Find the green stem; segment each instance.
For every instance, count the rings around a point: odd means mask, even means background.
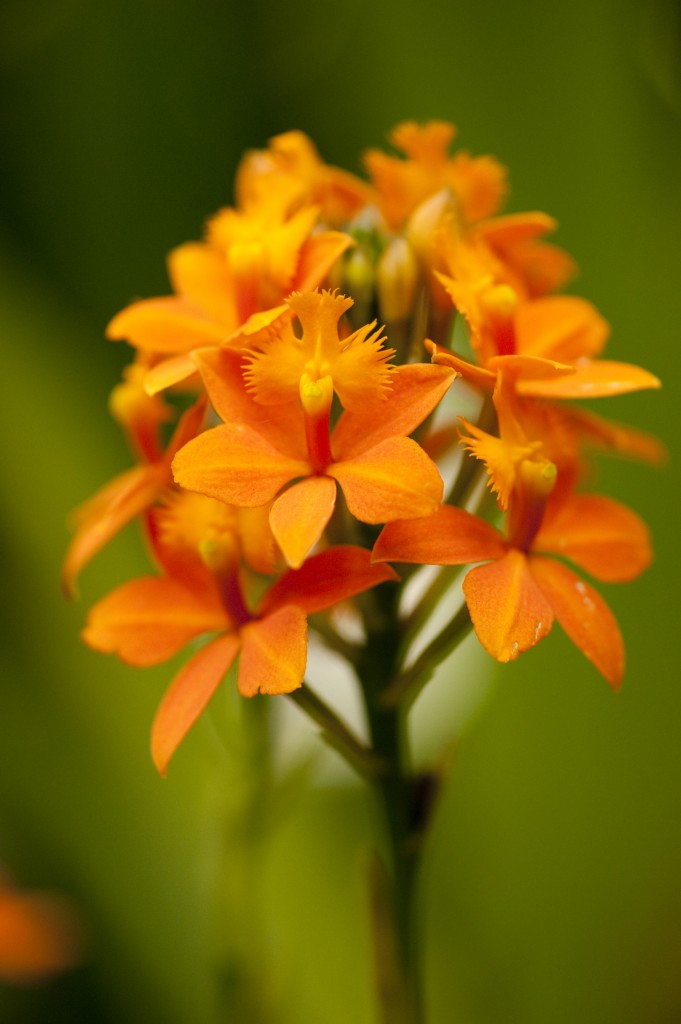
[[[380,981],[382,1024],[419,1024],[422,1020],[420,981],[420,956],[415,929],[416,887],[420,845],[413,833],[412,817],[413,799],[413,782],[407,762],[403,709],[395,708],[380,710],[375,706],[369,716],[373,747],[387,763],[387,769],[376,778],[376,789],[384,816],[391,873],[386,872],[378,860],[372,876],[373,897],[383,906],[383,925],[379,922],[375,929],[377,945],[377,974]],[[392,941],[386,940],[392,930]]]
[[[421,844],[419,831],[414,828],[415,784],[411,771],[407,738],[406,705],[388,705],[381,697],[395,676],[399,642],[398,587],[375,589],[373,608],[365,615],[366,645],[356,666],[364,697],[373,751],[384,767],[372,780],[383,814],[389,866],[388,870],[376,859],[370,873],[377,972],[382,1024],[419,1024],[423,1021],[420,985],[419,952],[414,925],[416,906],[416,884]]]
[[[461,571],[462,566],[441,566],[439,570],[410,613],[403,619],[402,628],[401,654],[406,654],[415,637],[430,619],[437,605],[452,585],[455,578]],[[400,660],[400,665],[403,659],[401,655]]]
[[[380,760],[373,751],[364,746],[335,713],[307,684],[303,683],[301,687],[289,694],[289,698],[303,710],[314,721],[322,727],[324,739],[364,778],[370,779],[376,776],[382,766]]]
[[[328,648],[336,652],[351,664],[354,664],[361,647],[343,638],[323,614],[309,616],[309,624],[322,639]]]
[[[404,670],[382,694],[382,699],[389,707],[404,702],[407,706],[411,706],[436,667],[449,655],[468,634],[472,625],[468,609],[465,602],[456,614],[436,637],[425,648],[410,667]]]

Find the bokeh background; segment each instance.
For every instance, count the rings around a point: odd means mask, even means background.
[[[601,465],[600,487],[638,510],[653,526],[657,559],[652,569],[632,586],[603,588],[627,639],[628,665],[623,691],[615,696],[559,632],[504,670],[473,649],[441,673],[416,740],[424,761],[450,736],[450,771],[428,850],[421,894],[431,1024],[673,1024],[681,1019],[681,733],[679,484],[681,269],[681,20],[674,0],[517,0],[484,6],[475,0],[347,0],[341,5],[271,0],[5,0],[0,11],[2,189],[0,195],[1,478],[0,858],[22,885],[63,891],[79,909],[88,938],[84,966],[34,990],[0,989],[0,1020],[13,1024],[72,1022],[370,1024],[374,1019],[362,853],[372,838],[373,807],[363,790],[331,762],[299,757],[292,778],[266,753],[262,715],[225,693],[183,746],[166,781],[156,778],[147,751],[149,723],[171,670],[131,670],[82,648],[78,635],[89,603],[144,566],[139,539],[132,529],[85,571],[80,603],[64,603],[57,587],[68,511],[130,462],[105,403],[128,353],[102,338],[106,320],[133,298],[166,292],[165,252],[199,235],[205,217],[228,202],[240,152],[289,127],[308,131],[327,161],[360,170],[360,154],[403,118],[454,120],[465,149],[497,156],[511,168],[511,210],[543,209],[559,219],[558,240],[581,265],[574,289],[596,303],[613,325],[610,357],[641,363],[664,379],[664,391],[621,398],[606,413],[661,435],[672,453],[665,470],[610,461]]]

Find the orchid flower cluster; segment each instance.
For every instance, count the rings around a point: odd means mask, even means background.
[[[124,583],[92,607],[82,636],[90,647],[137,666],[160,664],[187,649],[186,659],[163,697],[152,724],[151,755],[160,775],[227,676],[243,697],[287,695],[322,728],[324,737],[374,789],[381,805],[388,859],[379,854],[369,865],[377,986],[384,1024],[415,1024],[423,1020],[414,921],[417,870],[439,776],[411,768],[406,715],[436,668],[472,630],[491,658],[507,663],[535,646],[558,624],[612,687],[620,686],[625,649],[613,612],[586,576],[606,583],[632,581],[652,560],[647,528],[633,510],[590,490],[594,450],[657,462],[664,452],[655,438],[584,409],[579,402],[660,386],[648,370],[602,358],[609,325],[589,301],[561,291],[577,269],[568,255],[546,239],[557,226],[545,213],[499,214],[507,194],[507,172],[495,158],[451,150],[456,128],[445,122],[404,123],[391,132],[392,154],[373,149],[365,154],[366,179],[326,164],[303,132],[285,132],[243,158],[236,177],[235,204],[209,218],[201,241],[179,245],[168,258],[172,295],[133,302],[111,320],[107,337],[128,342],[136,354],[112,393],[110,409],[129,441],[136,462],[78,509],[63,572],[64,589],[71,594],[85,565],[132,520],[141,523],[155,571]],[[368,740],[361,738],[305,679],[309,629],[350,665],[365,704]]]
[[[601,358],[609,326],[589,301],[560,291],[576,270],[570,257],[546,239],[557,224],[542,212],[499,215],[507,192],[507,172],[496,159],[451,150],[456,131],[450,123],[400,124],[389,137],[396,154],[371,149],[365,156],[366,180],[324,163],[309,138],[296,130],[273,138],[266,150],[246,153],[236,175],[235,202],[209,219],[202,239],[171,251],[168,267],[173,294],[134,302],[112,319],[106,335],[130,343],[136,354],[111,396],[111,410],[129,440],[137,462],[80,507],[63,572],[68,592],[86,563],[130,521],[142,522],[155,572],[123,584],[92,607],[83,636],[89,646],[140,667],[160,663],[187,647],[189,657],[163,697],[152,727],[152,756],[160,774],[233,665],[242,696],[292,694],[363,771],[371,771],[370,753],[305,683],[308,627],[352,663],[371,708],[408,705],[440,661],[472,627],[485,650],[501,663],[514,659],[548,635],[555,620],[613,688],[622,680],[625,650],[615,618],[596,589],[575,570],[606,583],[633,580],[652,559],[647,529],[636,513],[606,496],[589,493],[589,451],[599,449],[655,461],[662,451],[656,440],[572,403],[660,386],[645,369]],[[406,584],[424,566],[436,566],[416,598],[407,601]],[[447,624],[419,650],[418,640],[436,608]]]

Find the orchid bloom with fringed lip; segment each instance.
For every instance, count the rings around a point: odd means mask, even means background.
[[[520,213],[501,215],[475,225],[469,234],[470,241],[482,242],[502,267],[510,282],[528,298],[535,298],[559,290],[576,272],[576,266],[572,258],[563,250],[542,238],[545,234],[555,231],[558,225],[555,219],[539,210]]]
[[[300,340],[290,332],[248,356],[244,370],[241,357],[228,351],[207,350],[194,354],[213,408],[225,422],[193,439],[174,457],[173,472],[179,486],[239,506],[254,507],[273,501],[269,521],[280,548],[290,566],[299,566],[321,536],[335,508],[337,483],[341,485],[350,513],[364,523],[377,524],[401,518],[432,514],[442,499],[443,485],[437,467],[409,435],[432,411],[456,376],[448,368],[419,364],[389,368],[373,323],[344,339],[339,336],[336,322],[350,301],[328,292],[294,296],[289,303],[299,316],[303,330]],[[348,405],[332,431],[330,421],[334,392]]]
[[[301,131],[292,130],[278,135],[269,140],[268,149],[247,152],[237,170],[235,189],[238,206],[245,208],[254,203],[260,203],[275,190],[288,197],[288,209],[292,212],[305,205],[313,204],[319,208],[321,221],[326,225],[336,227],[350,221],[372,198],[372,191],[368,184],[349,172],[324,163],[310,138]]]
[[[387,524],[374,547],[374,560],[446,565],[463,565],[479,562],[489,563],[469,570],[463,581],[463,591],[476,634],[486,651],[503,663],[537,644],[551,629],[554,619],[614,688],[620,684],[624,666],[624,644],[614,616],[598,593],[558,559],[566,558],[602,582],[625,582],[637,577],[648,565],[652,557],[647,527],[633,511],[606,497],[567,492],[557,484],[557,467],[546,457],[543,443],[528,439],[502,384],[496,395],[500,434],[497,438],[462,421],[472,435],[462,438],[473,455],[484,462],[500,508],[507,510],[506,535],[485,521],[460,508],[442,505],[431,518]]]
[[[510,361],[518,368],[516,388],[519,394],[554,399],[571,399],[604,397],[660,386],[658,378],[644,369],[629,364],[599,359],[609,334],[609,325],[590,302],[576,296],[546,295],[532,298],[480,237],[467,240],[446,238],[442,235],[441,253],[449,266],[449,274],[435,273],[468,325],[472,344],[479,363],[473,363],[439,345],[426,342],[435,362],[451,366],[477,387],[493,390],[498,372]]]
[[[320,208],[307,205],[288,215],[286,188],[263,195],[259,202],[249,201],[243,209],[223,208],[208,222],[205,241],[181,245],[168,256],[168,272],[175,295],[137,301],[118,313],[107,326],[107,338],[126,341],[157,362],[146,375],[146,390],[153,393],[190,378],[197,371],[190,353],[199,347],[228,345],[237,347],[254,331],[286,314],[285,298],[291,291],[317,288],[353,239],[340,231],[316,231]]]
[[[166,515],[157,512],[154,534],[157,557],[166,575],[145,577],[123,584],[93,607],[82,635],[88,646],[105,653],[115,653],[125,662],[139,666],[161,664],[194,640],[206,634],[218,634],[192,656],[174,679],[161,702],[152,725],[151,747],[153,760],[160,774],[165,775],[170,759],[239,655],[237,686],[242,696],[289,693],[302,685],[307,658],[307,615],[326,609],[384,581],[397,579],[391,568],[371,565],[369,551],[353,546],[330,548],[308,560],[301,569],[284,572],[252,609],[244,592],[243,557],[260,570],[261,551],[271,543],[265,509],[235,509],[199,495],[180,493],[173,498]]]
[[[449,146],[457,134],[454,125],[439,120],[422,125],[412,122],[401,123],[389,134],[389,140],[406,158],[395,157],[376,149],[368,150],[363,159],[377,193],[377,202],[390,229],[399,229],[421,204],[446,188],[453,197],[458,217],[464,225],[489,217],[496,212],[505,196],[507,189],[505,168],[490,156],[472,157],[463,150],[449,156]]]
[[[171,464],[175,453],[200,431],[206,412],[206,401],[202,396],[181,416],[165,449],[161,447],[158,426],[171,415],[158,396],[149,397],[143,389],[144,365],[133,364],[128,370],[125,381],[114,389],[111,401],[112,411],[129,435],[132,446],[142,459],[140,463],[111,480],[78,508],[73,515],[75,531],[64,561],[61,578],[63,591],[71,597],[75,592],[77,577],[92,558],[130,522],[143,514],[173,483]]]

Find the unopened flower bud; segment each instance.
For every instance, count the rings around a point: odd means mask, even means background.
[[[420,275],[418,263],[412,246],[405,238],[396,237],[384,249],[376,267],[377,285],[380,319],[387,325],[407,320],[413,312]]]
[[[450,190],[446,187],[423,202],[414,210],[407,224],[405,234],[413,249],[420,259],[429,262],[428,257],[431,248],[433,233],[447,214],[452,214],[455,210],[455,200]]]
[[[353,321],[357,324],[363,324],[373,316],[372,312],[376,279],[376,273],[374,264],[370,254],[364,246],[359,245],[351,251],[345,263],[343,277],[343,291],[352,296],[354,303],[351,314]]]

